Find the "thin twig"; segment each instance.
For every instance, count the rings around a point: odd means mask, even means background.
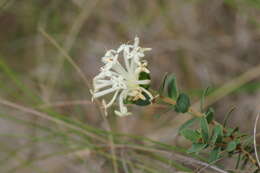
[[[241,147],[239,148],[242,153],[243,151],[243,153],[252,163],[258,167],[259,170],[259,164],[258,166],[257,162],[249,152],[244,149],[244,148]]]
[[[260,163],[257,150],[256,137],[256,133],[257,125],[260,114],[259,112],[258,114],[255,121],[254,128],[254,146],[255,154],[258,166],[260,169]]]
[[[205,116],[205,114],[201,112],[197,111],[194,109],[190,107],[188,111],[188,113],[189,113],[194,116],[197,117],[201,117]],[[161,95],[162,100],[166,103],[168,103],[172,105],[176,105],[176,101],[172,99],[167,97],[162,97]],[[219,123],[213,120],[212,123],[213,124],[219,124]]]

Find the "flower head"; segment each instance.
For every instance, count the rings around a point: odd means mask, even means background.
[[[113,93],[112,99],[108,103],[103,99],[102,103],[105,109],[105,110],[111,106],[118,99],[119,109],[114,112],[118,115],[121,116],[132,114],[127,110],[126,104],[126,100],[130,101],[145,100],[149,97],[149,101],[153,99],[152,94],[143,86],[151,84],[149,78],[144,79],[140,79],[141,72],[148,74],[151,72],[147,69],[148,61],[143,60],[144,52],[151,50],[151,48],[143,48],[139,46],[139,39],[140,38],[136,37],[133,45],[129,44],[123,44],[116,50],[111,49],[107,51],[102,59],[103,65],[100,70],[100,72],[93,80],[93,91],[91,91],[93,99],[101,97],[105,95]]]

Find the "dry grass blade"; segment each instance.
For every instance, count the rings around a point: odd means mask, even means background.
[[[247,83],[255,79],[260,76],[260,65],[255,66],[257,67],[252,68],[246,72],[230,81],[231,82],[228,82],[221,87],[216,90],[207,97],[206,96],[206,101],[204,106],[206,107],[213,104],[227,95],[231,93],[235,90]],[[200,102],[198,102],[194,104],[194,107],[199,108]]]
[[[26,107],[0,98],[0,104],[11,108],[16,109],[23,112],[37,116],[41,118],[46,119],[48,120],[64,126],[78,131],[88,136],[92,137],[92,138],[100,141],[105,143],[108,142],[104,139],[100,137],[78,127],[63,121],[52,117],[44,113],[38,111],[31,108]]]
[[[98,2],[98,0],[94,0],[90,2],[85,2],[83,6],[86,8],[82,8],[80,13],[76,19],[74,21],[71,26],[72,26],[68,34],[67,35],[64,45],[62,46],[64,50],[64,52],[70,52],[70,51],[75,43],[78,35],[83,25],[95,8]],[[58,61],[57,67],[54,68],[53,76],[52,74],[50,77],[49,84],[52,88],[54,86],[58,78],[59,74],[62,69],[64,63],[64,59],[60,57],[63,56],[63,52],[61,51],[60,51],[61,53],[58,58],[57,58],[59,62]],[[52,90],[50,87],[50,92],[52,92]]]
[[[67,106],[82,105],[87,105],[94,104],[91,101],[87,100],[74,100],[70,101],[62,101],[50,103],[40,105],[39,107],[41,108],[52,107],[63,107]]]
[[[39,31],[46,39],[50,41],[50,43],[52,43],[62,54],[69,62],[76,70],[79,75],[82,79],[87,87],[90,88],[91,88],[91,86],[89,81],[85,76],[85,75],[82,71],[78,66],[68,54],[52,37],[41,28],[40,27]]]
[[[51,36],[42,29],[40,28],[39,30],[41,34],[53,44],[62,54],[76,70],[79,75],[83,80],[87,87],[90,89],[91,87],[89,80],[87,79],[82,71],[69,55],[67,53]],[[115,173],[117,173],[118,168],[116,160],[116,156],[114,148],[113,140],[113,136],[111,135],[109,135],[109,139],[111,147],[111,152],[112,156]],[[104,115],[102,110],[100,110],[100,105],[101,105],[99,101],[96,101],[97,105],[99,105],[98,108],[99,106],[100,113],[105,122],[106,126],[106,130],[112,131],[111,130],[109,123]]]
[[[206,166],[201,167],[203,168],[199,168],[199,170],[195,173],[201,173],[211,165],[212,165],[221,160],[222,159],[219,159],[215,161],[212,163],[210,163]],[[220,170],[221,173],[225,173],[223,172],[228,173],[226,171],[222,170]]]
[[[209,168],[216,171],[220,173],[227,173],[227,172],[213,165],[200,161],[190,157],[184,156],[180,154],[176,153],[175,153],[172,155],[176,160],[181,161],[184,163],[189,163],[193,164],[200,165],[206,168]],[[168,155],[171,154],[167,151],[157,149],[153,148],[153,149],[140,146],[126,145],[121,145],[117,144],[116,147],[123,148],[131,148],[133,149],[145,151],[153,153],[159,153]]]

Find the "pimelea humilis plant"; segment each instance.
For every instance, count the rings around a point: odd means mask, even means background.
[[[167,105],[178,113],[188,113],[194,116],[193,118],[184,123],[179,129],[180,134],[192,142],[191,148],[187,150],[187,153],[193,153],[197,154],[204,150],[208,151],[208,160],[209,164],[213,164],[220,159],[226,157],[238,156],[237,158],[236,169],[240,168],[242,169],[250,162],[255,168],[254,172],[260,171],[260,166],[253,154],[255,152],[251,136],[239,132],[239,128],[227,128],[225,122],[223,125],[214,120],[214,109],[210,108],[207,110],[196,111],[190,107],[190,99],[188,95],[178,90],[176,83],[176,79],[174,75],[166,75],[160,88],[159,91],[151,90],[150,87],[151,79],[147,61],[143,59],[145,56],[145,52],[151,50],[151,48],[143,48],[139,46],[139,38],[135,37],[134,44],[123,44],[116,50],[108,50],[102,59],[104,66],[100,68],[100,72],[93,80],[93,90],[91,90],[93,99],[100,98],[111,93],[113,98],[108,102],[103,99],[102,104],[106,115],[108,114],[107,109],[115,103],[118,102],[119,110],[115,110],[115,114],[122,117],[123,116],[131,115],[127,108],[127,104],[134,104],[144,106],[156,103]],[[190,127],[195,123],[199,123],[199,128],[195,129]],[[204,99],[207,91],[203,95],[202,99]]]

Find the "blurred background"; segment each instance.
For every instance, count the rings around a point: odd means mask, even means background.
[[[206,100],[206,104],[210,105],[216,109],[217,120],[222,122],[225,114],[232,108],[236,108],[229,120],[229,126],[234,127],[239,126],[242,131],[252,134],[254,121],[260,107],[260,0],[124,0],[28,0],[24,1],[12,0],[0,0],[0,95],[3,100],[8,100],[20,105],[32,108],[37,107],[50,107],[59,113],[97,128],[144,136],[154,140],[174,145],[185,147],[190,146],[177,135],[177,128],[188,118],[170,111],[166,113],[164,108],[154,106],[144,107],[130,106],[135,115],[122,118],[115,117],[112,110],[107,122],[100,116],[97,106],[91,103],[89,89],[70,62],[64,57],[64,52],[68,54],[83,72],[86,78],[90,81],[98,72],[102,64],[100,59],[108,49],[117,48],[120,44],[128,42],[132,43],[135,36],[140,37],[141,46],[154,49],[146,55],[151,72],[153,89],[158,89],[162,79],[166,72],[175,74],[178,81],[178,86],[191,95],[194,105],[199,100],[204,89],[211,87],[213,94],[216,88],[222,88]],[[114,172],[104,158],[88,152],[82,161],[68,156],[53,154],[53,157],[43,157],[42,153],[55,153],[65,145],[56,142],[32,143],[30,139],[43,136],[43,132],[33,126],[17,123],[17,118],[63,131],[64,127],[22,112],[11,107],[1,106],[0,115],[5,118],[0,119],[0,172],[37,173],[43,171],[52,173]],[[74,145],[73,141],[65,139],[67,145]],[[223,164],[228,168],[230,164]],[[55,40],[58,46],[54,44]],[[37,99],[41,100],[40,104]]]

